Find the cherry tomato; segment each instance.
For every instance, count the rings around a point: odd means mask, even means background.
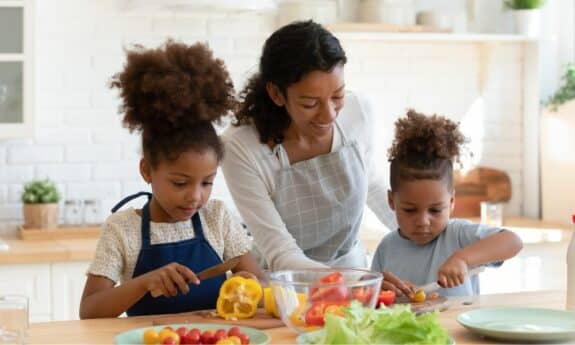
[[[246,334],[242,333],[237,336],[240,338],[241,342],[242,345],[249,345],[250,343],[250,338]]]
[[[393,304],[396,296],[395,292],[391,290],[383,290],[379,292],[378,298],[377,307],[379,307],[383,304],[386,306]]]
[[[165,345],[177,345],[178,343],[175,337],[173,336],[168,336],[168,337],[164,339],[164,341],[160,344]],[[175,332],[174,334],[176,334]]]
[[[157,344],[159,340],[159,336],[157,331],[155,329],[151,328],[150,328],[146,330],[143,335],[143,340],[144,344],[148,345]]]
[[[163,328],[159,333],[159,335],[158,339],[161,344],[163,344],[166,338],[170,337],[175,339],[177,344],[178,342],[179,344],[179,335],[171,328],[165,327],[167,328]]]
[[[349,299],[349,290],[346,286],[323,287],[313,287],[313,283],[310,289],[310,295],[309,299],[313,302],[322,301],[333,301],[335,302]],[[338,272],[335,272],[322,277],[315,283],[319,285],[324,284],[344,284],[344,279],[342,274]]]
[[[180,337],[180,339],[188,333],[188,329],[185,327],[181,327],[177,329],[176,332]]]
[[[237,336],[242,333],[238,326],[234,326],[229,329],[227,334],[231,337],[232,336]]]
[[[227,340],[228,340],[235,345],[241,345],[241,339],[237,336],[234,335],[227,338]]]
[[[425,291],[421,290],[417,290],[412,299],[412,302],[419,303],[424,302],[426,299],[426,295]]]
[[[219,341],[228,337],[226,331],[222,329],[220,329],[216,331],[213,337],[213,342],[216,343]]]
[[[200,342],[203,344],[212,344],[216,342],[213,339],[214,334],[213,331],[209,330],[207,330],[203,332],[200,337]]]
[[[338,307],[345,306],[349,303],[346,301],[340,303],[320,301],[322,302],[314,302],[305,313],[305,326],[324,326],[324,316],[326,309],[333,306]],[[333,307],[332,310],[336,310]]]
[[[201,332],[199,329],[195,328],[195,329],[190,330],[185,336],[181,338],[181,344],[184,345],[195,345],[200,344],[200,340]]]

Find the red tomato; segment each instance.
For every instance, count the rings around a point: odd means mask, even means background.
[[[220,340],[227,338],[228,336],[226,331],[222,329],[218,329],[215,333],[213,337],[213,343],[217,343]]]
[[[171,337],[166,337],[162,343],[162,345],[177,345],[177,342],[175,338],[170,336]]]
[[[357,287],[359,288],[354,288],[352,291],[352,298],[364,304],[368,303],[371,299],[373,295],[373,289],[368,287]]]
[[[243,333],[238,334],[240,335],[236,335],[240,338],[241,342],[242,345],[249,345],[250,343],[250,337]]]
[[[333,302],[328,302],[322,301],[320,302],[314,302],[305,313],[305,320],[306,326],[324,326],[324,315],[327,308],[331,306],[347,306],[349,301]]]
[[[203,344],[211,344],[215,343],[213,340],[214,334],[212,331],[208,330],[207,330],[203,332],[200,337],[200,342]]]
[[[176,332],[180,337],[181,338],[187,334],[188,333],[188,329],[185,327],[181,327],[177,329]]]
[[[195,345],[200,344],[201,331],[199,329],[195,328],[195,329],[190,330],[185,336],[181,338],[181,344],[184,345]]]
[[[231,337],[232,336],[240,336],[238,335],[242,333],[238,326],[234,326],[229,329],[227,334]]]
[[[377,307],[380,307],[382,303],[386,306],[393,304],[396,296],[395,292],[391,290],[383,290],[379,292]]]
[[[313,283],[310,289],[309,299],[313,302],[324,301],[330,301],[337,302],[349,299],[349,290],[346,286],[323,287],[313,287]],[[344,284],[345,282],[342,274],[338,272],[335,272],[320,278],[315,284]]]

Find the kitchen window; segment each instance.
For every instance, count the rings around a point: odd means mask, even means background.
[[[33,30],[31,12],[32,0],[0,0],[0,139],[30,136],[32,132],[33,105],[32,90],[32,56],[31,34]]]

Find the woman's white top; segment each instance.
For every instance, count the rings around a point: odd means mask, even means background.
[[[279,160],[268,145],[260,143],[258,133],[254,126],[230,126],[223,135],[225,146],[225,154],[222,166],[227,185],[235,202],[236,206],[254,239],[256,248],[261,252],[272,270],[322,267],[326,266],[308,258],[288,231],[271,198],[276,190],[275,175],[281,167]],[[354,94],[347,92],[345,100],[345,105],[338,115],[337,122],[349,140],[356,140],[368,173],[368,190],[367,205],[389,229],[397,229],[395,215],[388,205],[387,199],[388,181],[387,164],[376,164],[387,162],[386,154],[377,150],[376,140],[383,142],[381,136],[384,131],[379,125],[370,103]],[[340,132],[334,129],[333,141],[331,151],[336,151],[341,146],[342,140]]]

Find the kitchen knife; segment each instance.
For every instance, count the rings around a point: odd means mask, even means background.
[[[423,290],[426,294],[439,289],[442,288],[437,282],[432,282],[421,286],[416,289],[416,291]],[[470,277],[484,271],[485,267],[486,266],[479,266],[474,268],[469,271],[468,272],[467,276]]]
[[[233,258],[216,265],[210,267],[196,274],[198,279],[203,280],[217,276],[223,274],[229,270],[231,270],[237,266],[241,259],[241,256],[237,256]],[[155,298],[162,295],[161,289],[155,289],[151,291],[151,296]]]

